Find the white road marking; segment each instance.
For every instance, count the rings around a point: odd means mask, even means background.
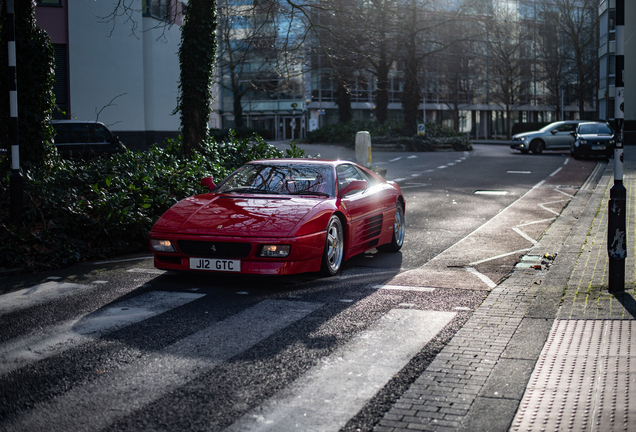
[[[143,273],[154,274],[163,274],[167,271],[154,268],[134,268],[132,269],[128,269],[127,272]]]
[[[411,291],[422,292],[431,292],[435,291],[435,288],[429,287],[412,286],[390,285],[375,285],[370,288],[376,289],[397,290]]]
[[[509,191],[489,190],[478,190],[473,193],[476,195],[506,195],[508,192]]]
[[[571,200],[569,199],[565,199],[567,200],[560,200],[548,202],[546,202],[539,204],[539,207],[545,210],[558,216],[560,215],[560,212],[558,212],[549,208],[545,207],[545,205],[550,204],[554,204],[558,203],[567,202]]]
[[[37,335],[16,340],[0,345],[0,376],[26,365],[63,352],[68,349],[88,342],[105,334],[152,317],[200,298],[205,295],[189,293],[152,291],[98,310],[82,318],[65,322],[38,332]]]
[[[506,253],[491,257],[486,258],[478,261],[469,263],[469,266],[473,266],[486,262],[505,257],[511,255],[520,253],[524,253],[530,250],[532,248],[526,248],[524,249],[518,250],[511,252]]]
[[[537,243],[537,241],[532,238],[522,231],[517,227],[513,227],[512,230],[514,231],[519,235],[530,242],[534,245],[538,244]]]
[[[126,262],[133,261],[143,260],[148,259],[152,259],[154,255],[150,255],[146,256],[138,257],[126,259],[113,260],[103,261],[93,262],[90,264],[94,265],[98,265],[110,263]]]
[[[85,284],[80,284],[50,281],[45,283],[6,294],[0,296],[0,315],[47,303],[58,298],[69,296],[75,293],[96,289],[98,287]]]
[[[561,167],[559,168],[549,175],[551,177],[555,176],[558,172],[562,170],[563,167]]]
[[[37,405],[33,410],[18,416],[3,425],[7,431],[62,431],[99,430],[107,427],[117,420],[138,410],[170,391],[194,379],[201,373],[210,370],[319,308],[322,304],[282,300],[266,300],[242,312],[210,326],[158,352],[150,352],[134,364],[112,372],[107,371],[97,379],[85,385],[74,388],[49,402]]]
[[[495,283],[489,278],[472,267],[466,265],[465,269],[470,273],[474,275],[484,282],[488,287],[493,288],[497,286],[497,284]]]
[[[228,432],[262,431],[287,432],[295,431],[312,432],[335,432],[341,429],[396,373],[452,320],[456,313],[448,312],[426,311],[411,309],[392,309],[366,331],[353,338],[352,342],[335,352],[285,390],[241,418],[227,429]]]

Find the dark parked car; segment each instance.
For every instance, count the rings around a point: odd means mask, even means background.
[[[73,157],[88,159],[96,156],[120,153],[125,152],[125,147],[121,142],[103,123],[92,121],[60,120],[52,121],[52,125],[55,130],[54,143],[61,155],[66,158]]]
[[[516,134],[512,137],[510,144],[510,148],[518,150],[525,154],[531,151],[535,154],[539,154],[546,150],[551,150],[566,149],[570,148],[571,138],[571,133],[575,130],[577,125],[582,121],[560,121],[549,124],[537,131],[527,132]]]
[[[583,156],[605,156],[610,157],[613,155],[615,144],[614,132],[611,126],[605,122],[585,122],[578,125],[575,131],[571,133],[572,137],[571,141],[570,152],[573,157],[578,159]]]

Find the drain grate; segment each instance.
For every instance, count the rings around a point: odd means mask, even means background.
[[[557,320],[554,324],[548,341],[536,366],[510,431],[630,431],[636,423],[636,374],[629,368],[636,366],[636,350],[631,349],[630,344],[636,336],[636,321],[618,320]]]

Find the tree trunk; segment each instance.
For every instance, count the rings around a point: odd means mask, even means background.
[[[342,123],[346,123],[350,122],[353,118],[353,114],[351,106],[351,95],[346,82],[346,77],[339,75],[337,80],[336,101],[337,106],[338,104],[339,122]]]
[[[421,100],[421,96],[419,84],[417,77],[417,60],[413,49],[413,52],[409,52],[409,56],[406,60],[406,65],[404,75],[404,84],[402,100],[404,120],[404,127],[406,135],[411,135],[416,134],[419,115],[418,114],[418,106]]]
[[[377,79],[376,102],[376,118],[378,122],[382,124],[385,123],[388,118],[389,88],[389,79],[388,75],[390,66],[388,62],[386,50],[386,43],[382,42],[376,79]]]
[[[190,0],[185,14],[179,51],[180,71],[180,91],[177,108],[180,114],[183,137],[183,147],[186,155],[191,156],[201,148],[203,142],[208,138],[208,123],[210,114],[211,84],[216,48],[216,0]]]

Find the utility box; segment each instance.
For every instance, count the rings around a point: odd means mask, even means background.
[[[371,137],[369,131],[360,131],[356,133],[355,145],[355,149],[356,159],[357,163],[367,168],[371,168],[372,164],[372,160]]]

